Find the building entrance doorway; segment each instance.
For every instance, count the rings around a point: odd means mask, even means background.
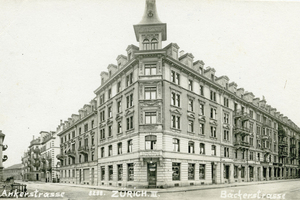
[[[148,163],[148,171],[147,169],[148,173],[147,171],[148,177],[148,187],[151,188],[156,188],[157,176],[157,163]]]
[[[216,170],[215,172],[216,169],[214,163],[211,163],[211,170],[212,180],[212,184],[215,184],[216,183],[216,179],[215,181],[216,177]]]
[[[36,180],[39,180],[39,174],[36,174]]]

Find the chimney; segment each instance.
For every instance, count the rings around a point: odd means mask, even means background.
[[[178,53],[180,53],[179,57],[183,56],[185,52],[183,51],[185,50],[182,50]]]

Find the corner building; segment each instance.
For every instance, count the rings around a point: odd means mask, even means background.
[[[127,56],[121,55],[117,56],[117,65],[112,64],[108,65],[108,72],[101,72],[101,86],[94,91],[97,96],[98,129],[98,185],[130,187],[168,187],[192,185],[227,183],[253,181],[263,181],[299,177],[299,129],[293,122],[266,103],[265,99],[256,98],[252,93],[240,88],[226,76],[216,77],[214,68],[208,67],[204,68],[204,62],[200,60],[195,61],[193,54],[180,52],[178,44],[172,43],[162,48],[162,43],[167,37],[167,26],[159,20],[156,8],[155,0],[146,0],[145,12],[141,22],[134,26],[135,35],[140,46],[130,45],[126,48]]]

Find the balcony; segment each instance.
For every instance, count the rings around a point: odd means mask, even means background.
[[[282,147],[286,147],[287,146],[287,142],[282,140],[283,141],[279,141],[278,144],[278,145]]]
[[[66,156],[62,154],[58,154],[56,157],[57,159],[63,161]]]
[[[78,152],[84,154],[88,154],[89,153],[89,149],[88,146],[82,146],[78,148]]]
[[[243,149],[244,148],[249,148],[250,146],[249,142],[243,141],[238,141],[234,142],[234,145],[235,147]]]
[[[270,149],[266,147],[264,147],[260,148],[264,151],[264,153],[268,154],[272,152],[271,151]]]
[[[261,135],[261,140],[269,140],[271,138],[267,135]]]
[[[279,157],[287,157],[288,153],[285,151],[279,151]]]
[[[250,129],[246,127],[239,126],[235,126],[234,129],[234,133],[236,134],[240,134],[244,136],[250,135]]]
[[[75,158],[76,156],[75,149],[73,150],[70,149],[65,153],[69,156]]]
[[[250,119],[251,118],[249,114],[243,111],[239,110],[238,110],[234,112],[234,118],[238,119],[239,117],[242,121],[246,121]]]

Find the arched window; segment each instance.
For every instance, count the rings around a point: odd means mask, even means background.
[[[190,141],[189,140],[188,147],[188,153],[194,153],[194,142]]]
[[[149,50],[150,48],[150,43],[148,39],[144,39],[143,42],[143,50]]]
[[[200,154],[205,154],[205,144],[204,143],[200,143]]]
[[[153,135],[148,135],[146,136],[145,137],[146,149],[149,150],[155,150],[156,148],[156,146],[157,136]]]
[[[152,50],[157,49],[158,49],[158,43],[157,38],[156,40],[155,38],[151,40],[151,48]]]

